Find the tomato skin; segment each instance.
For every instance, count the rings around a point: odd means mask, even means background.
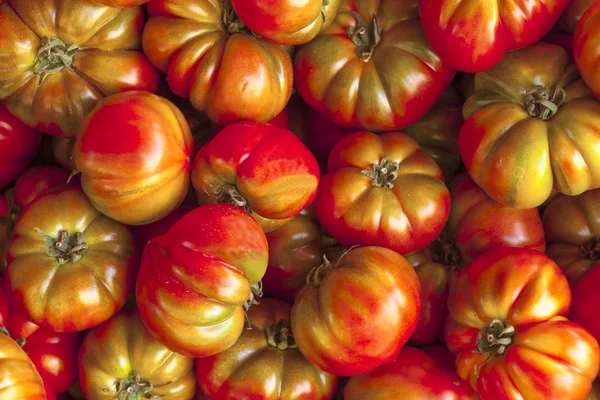
[[[139,6],[149,2],[151,0],[90,0],[95,3],[112,7],[116,7],[120,8],[131,7]]]
[[[588,395],[585,400],[600,400],[600,381],[596,380],[593,385],[592,388],[591,392]]]
[[[68,187],[44,195],[27,205],[18,219],[14,229],[14,238],[9,247],[8,266],[5,274],[7,291],[15,308],[36,325],[59,332],[74,332],[91,328],[110,318],[122,307],[133,288],[139,264],[138,253],[131,233],[128,228],[100,214],[92,205],[80,187]],[[40,250],[51,246],[36,228],[55,240],[59,239],[59,232],[66,231],[75,238],[76,232],[81,232],[87,247],[79,252],[81,259],[64,256],[67,262],[60,266],[58,258]]]
[[[322,178],[315,204],[318,217],[326,231],[346,248],[356,245],[375,245],[389,248],[401,254],[407,254],[424,248],[438,236],[447,220],[450,209],[450,196],[439,168],[432,158],[424,152],[413,139],[402,133],[395,132],[378,135],[368,132],[356,132],[340,140],[329,157],[328,174]],[[381,163],[385,156],[389,162],[398,162],[398,175],[393,182],[393,188],[376,187],[374,180],[362,172],[370,170],[373,165]]]
[[[235,342],[243,330],[245,321],[243,306],[251,294],[251,286],[257,283],[264,275],[268,260],[268,246],[266,238],[258,223],[247,213],[237,207],[225,204],[213,204],[197,208],[184,216],[165,234],[150,241],[144,251],[136,289],[136,295],[139,312],[149,332],[171,350],[181,354],[197,358],[212,355],[225,350]]]
[[[573,303],[571,311],[569,315],[570,320],[581,325],[585,328],[593,335],[596,340],[600,342],[600,322],[596,316],[597,312],[598,304],[600,304],[600,294],[597,287],[600,283],[600,264],[595,264],[582,278],[577,281],[573,287]]]
[[[313,274],[313,279],[298,293],[292,311],[292,328],[296,342],[306,358],[322,370],[340,376],[350,376],[364,373],[394,360],[400,350],[415,330],[421,306],[421,292],[418,278],[412,267],[403,257],[391,250],[382,247],[368,246],[350,250],[333,264],[326,264]]]
[[[145,92],[127,92],[104,98],[86,118],[82,130],[78,133],[74,149],[75,164],[80,172],[83,189],[97,209],[109,217],[130,225],[140,225],[157,221],[177,208],[188,193],[193,141],[189,127],[183,115],[173,103],[161,97]]]
[[[600,103],[580,78],[575,65],[569,64],[567,52],[559,47],[541,42],[528,48],[508,53],[494,69],[475,75],[475,94],[468,99],[463,108],[463,114],[466,119],[459,135],[459,148],[464,164],[476,183],[481,186],[496,202],[518,208],[534,208],[545,202],[551,194],[553,187],[563,194],[575,195],[600,186],[600,139],[595,136],[595,122],[600,116]],[[547,95],[553,105],[547,108],[536,100]]]
[[[465,0],[457,4],[447,0],[425,0],[418,3],[425,33],[434,51],[438,53],[443,61],[453,68],[461,71],[472,72],[486,71],[498,64],[507,52],[523,48],[534,44],[551,30],[570,0],[534,0],[524,10],[519,3],[499,3],[493,6],[487,3],[471,0]]]
[[[20,346],[12,339],[5,335],[0,334],[0,375],[2,378],[3,385],[0,391],[0,397],[4,400],[47,400],[44,384],[40,376],[32,362]]]
[[[225,197],[220,199],[219,190],[230,188],[242,197],[246,206],[267,232],[276,229],[295,216],[313,201],[316,195],[319,181],[319,169],[315,158],[292,132],[267,124],[248,121],[232,124],[226,127],[212,140],[200,149],[195,156],[192,173],[192,183],[201,204],[233,201],[227,193],[221,192]]]
[[[29,164],[34,158],[37,153],[41,143],[41,134],[33,129],[29,127],[10,114],[4,105],[0,104],[0,188],[3,188],[15,179]]]
[[[598,66],[600,62],[600,3],[596,2],[591,5],[584,14],[577,26],[574,42],[574,53],[576,62],[583,78],[587,84],[594,92],[600,100],[600,75],[598,72]]]
[[[141,380],[152,385],[151,394],[166,400],[192,400],[196,392],[196,381],[194,375],[194,363],[192,359],[172,352],[150,335],[138,314],[131,311],[125,311],[118,314],[110,320],[88,332],[85,337],[79,353],[79,368],[81,385],[86,399],[92,400],[114,398],[118,396],[117,384],[124,380],[131,380],[135,373]]]
[[[379,132],[403,128],[419,120],[432,107],[453,79],[454,71],[445,65],[431,49],[421,27],[417,2],[390,0],[373,1],[363,0],[342,0],[338,14],[332,25],[296,52],[294,60],[295,87],[309,106],[322,113],[338,124],[352,129]],[[372,21],[372,15],[377,16],[383,31],[380,42],[374,48],[371,56],[363,55],[348,33],[348,29],[365,28],[375,36],[373,25],[366,26]],[[356,15],[347,12],[358,12],[364,21],[361,28]],[[407,52],[404,48],[421,49],[414,52]],[[408,77],[419,77],[414,80]],[[365,48],[366,54],[371,52]]]
[[[202,392],[213,400],[240,400],[253,399],[276,400],[280,399],[293,400],[324,400],[331,399],[337,386],[337,377],[322,371],[305,359],[298,349],[293,347],[293,339],[289,337],[283,340],[278,336],[278,321],[285,320],[284,329],[289,329],[291,305],[280,301],[271,299],[262,299],[259,304],[251,308],[248,313],[248,324],[253,329],[245,329],[234,345],[223,352],[216,355],[196,360],[196,376]],[[281,350],[274,345],[276,344],[287,348]],[[273,345],[268,340],[273,340]]]
[[[572,35],[575,33],[577,26],[583,15],[590,6],[594,4],[595,0],[570,0],[567,6],[562,14],[560,19],[558,25],[562,31],[568,34]]]
[[[34,4],[27,0],[12,0],[0,5],[0,24],[2,31],[0,38],[0,58],[8,60],[0,77],[2,84],[0,95],[10,112],[30,126],[45,133],[70,137],[75,135],[83,119],[104,96],[131,90],[155,91],[158,83],[158,73],[141,52],[141,33],[146,19],[142,7],[119,9],[95,4],[87,0],[63,0]],[[38,51],[46,45],[44,37],[61,39],[64,43],[62,54],[69,59],[73,68],[65,68],[62,63],[56,67],[64,69],[49,74],[40,84],[41,75],[36,67],[43,68],[43,58],[36,58]],[[65,49],[71,45],[78,46],[72,55]]]

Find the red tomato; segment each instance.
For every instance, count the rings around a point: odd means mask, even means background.
[[[17,343],[6,335],[0,334],[0,375],[2,378],[0,389],[0,397],[3,400],[44,400],[55,399],[52,394],[46,395],[45,386],[40,376],[32,362],[26,354]]]
[[[512,2],[491,3],[474,0],[465,0],[458,3],[448,0],[421,0],[419,7],[425,33],[434,51],[440,55],[443,61],[453,68],[469,72],[479,72],[487,70],[498,64],[506,52],[530,46],[539,41],[555,25],[568,3],[568,0],[533,0],[524,7],[522,3]]]
[[[216,354],[229,348],[238,338],[243,330],[245,321],[245,309],[254,303],[254,297],[260,295],[260,281],[267,267],[268,257],[268,247],[265,235],[257,222],[247,213],[237,207],[224,204],[216,204],[199,207],[185,215],[165,234],[151,240],[144,250],[140,272],[138,276],[136,295],[139,312],[150,333],[172,351],[197,358]]]
[[[4,187],[14,180],[29,164],[33,159],[37,153],[41,142],[41,134],[33,129],[29,127],[10,114],[4,105],[0,104],[0,189]]]
[[[558,25],[562,31],[572,36],[575,33],[577,26],[583,15],[586,11],[596,0],[570,0],[567,6],[562,14]]]
[[[574,42],[574,53],[576,62],[583,78],[587,84],[595,93],[598,98],[600,98],[600,75],[599,71],[600,59],[600,2],[596,1],[585,13],[577,26]]]
[[[333,264],[326,262],[309,273],[306,286],[298,293],[292,311],[292,327],[296,342],[306,358],[322,370],[336,375],[347,376],[361,374],[393,361],[415,330],[421,306],[421,290],[417,275],[412,267],[402,256],[386,248],[370,246],[353,249],[344,254]]]
[[[109,217],[130,225],[141,225],[157,221],[175,210],[183,201],[188,192],[193,140],[189,127],[181,111],[170,101],[150,93],[133,91],[114,95],[102,100],[86,118],[83,126],[77,137],[74,149],[75,164],[80,172],[83,189],[97,209]]]
[[[600,342],[600,320],[598,317],[598,308],[600,305],[600,264],[595,264],[573,287],[573,305],[569,317],[572,321],[582,325],[594,336],[596,340]]]

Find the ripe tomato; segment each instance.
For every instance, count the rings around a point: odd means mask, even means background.
[[[472,72],[485,71],[497,65],[507,52],[532,45],[540,40],[557,22],[569,0],[533,0],[525,6],[521,3],[508,2],[504,3],[490,3],[473,0],[466,0],[458,3],[447,0],[423,0],[418,4],[426,36],[434,50],[440,55],[443,61],[453,68],[463,71]]]
[[[562,31],[571,35],[575,33],[577,26],[583,15],[586,11],[596,0],[570,0],[567,6],[561,16],[558,24]]]
[[[42,379],[36,369],[32,362],[20,346],[13,340],[4,334],[0,334],[0,375],[2,378],[2,384],[0,387],[0,397],[3,400],[48,400]]]
[[[421,306],[421,292],[418,278],[411,265],[400,255],[389,249],[371,246],[358,248],[348,251],[333,264],[326,262],[312,271],[307,278],[307,284],[298,294],[292,310],[292,327],[297,344],[306,358],[322,370],[339,376],[349,376],[364,373],[394,360],[415,329]]]
[[[309,105],[341,125],[358,130],[383,131],[403,128],[419,120],[434,105],[453,78],[454,71],[446,66],[432,50],[425,37],[419,18],[418,3],[394,0],[341,0],[340,10],[333,24],[309,43],[299,49],[294,58],[296,88]]]
[[[502,62],[489,71],[475,74],[475,94],[468,99],[463,108],[463,113],[466,119],[459,136],[459,147],[463,162],[476,183],[480,186],[497,202],[519,208],[531,208],[539,206],[550,196],[553,186],[563,194],[575,195],[600,186],[600,137],[596,133],[596,122],[600,116],[600,102],[581,80],[575,65],[568,63],[568,55],[563,48],[544,43],[539,43],[525,49],[507,53]]]
[[[395,400],[399,399],[410,400],[438,399],[451,400],[475,400],[476,396],[472,389],[465,383],[460,381],[454,369],[443,368],[435,362],[431,356],[422,350],[411,347],[404,347],[400,352],[397,359],[391,363],[380,367],[366,374],[351,377],[344,391],[344,400]]]
[[[546,254],[560,266],[572,285],[600,260],[600,189],[588,191],[578,196],[557,196],[544,210],[542,219],[548,245]]]
[[[150,17],[143,34],[143,48],[150,60],[158,69],[167,74],[170,87],[176,95],[190,99],[195,108],[207,114],[213,122],[224,125],[241,120],[267,121],[273,118],[283,110],[291,94],[293,83],[293,71],[290,57],[282,47],[251,34],[233,12],[229,1],[199,0],[154,0],[147,5]]]
[[[196,375],[202,392],[213,400],[235,400],[258,399],[270,400],[287,399],[301,399],[312,400],[331,399],[336,389],[337,377],[322,371],[308,361],[299,351],[290,326],[290,305],[276,300],[264,299],[256,307],[252,307],[248,313],[248,324],[251,329],[245,329],[233,346],[219,354],[196,360]]]
[[[254,297],[260,295],[260,281],[267,267],[268,257],[267,240],[259,224],[248,214],[237,207],[224,204],[200,206],[184,216],[165,234],[151,240],[144,250],[136,291],[137,302],[140,314],[151,334],[172,351],[197,358],[216,354],[229,348],[237,339],[243,330],[245,321],[245,310],[254,303]]]
[[[403,133],[386,133],[379,136],[368,132],[357,132],[342,138],[329,156],[328,173],[323,177],[315,203],[316,210],[324,229],[345,247],[356,245],[375,245],[389,248],[401,254],[407,254],[425,247],[438,236],[447,220],[450,209],[450,197],[439,168],[433,159],[423,151],[413,139]]]
[[[196,191],[200,204],[223,202],[238,206],[252,213],[266,231],[277,229],[311,203],[316,195],[319,179],[319,169],[315,158],[292,132],[267,124],[247,121],[233,124],[226,127],[213,139],[199,150],[195,157],[192,174],[192,183]]]
[[[9,113],[5,107],[0,103],[0,189],[4,187],[14,180],[30,163],[33,159],[38,151],[41,141],[41,134],[23,123]]]
[[[587,84],[595,93],[600,100],[600,74],[597,67],[600,63],[600,2],[596,1],[593,5],[590,6],[581,19],[576,29],[574,43],[574,53],[576,62],[583,78]]]
[[[74,160],[73,151],[75,143],[75,138],[64,138],[59,136],[55,136],[52,140],[52,144],[53,156],[57,164],[66,169],[71,170],[75,170],[76,168]]]
[[[583,399],[591,387],[600,367],[600,357],[598,343],[584,328],[561,317],[568,312],[571,302],[571,294],[568,282],[558,266],[543,254],[531,249],[513,248],[498,248],[485,253],[460,272],[451,288],[448,301],[449,315],[445,329],[445,338],[449,348],[457,356],[456,367],[459,376],[470,383],[482,400],[525,399]]]
[[[0,99],[4,99],[10,112],[30,126],[49,134],[70,137],[74,136],[86,114],[105,96],[130,90],[155,91],[158,83],[158,73],[139,50],[145,18],[143,9],[139,7],[123,9],[98,5],[86,0],[62,0],[37,2],[33,3],[29,0],[11,0],[0,5],[0,57],[3,61],[3,68],[0,72]]]
[[[83,189],[97,209],[109,217],[130,225],[141,225],[156,221],[174,211],[182,202],[188,192],[193,141],[189,127],[182,113],[170,101],[147,92],[128,92],[111,96],[99,102],[96,108],[86,117],[82,130],[78,133],[74,149],[75,164],[80,172]]]
[[[600,341],[600,321],[597,316],[598,308],[600,304],[600,292],[598,289],[600,285],[600,264],[595,264],[582,278],[577,281],[573,287],[573,302],[571,311],[569,317],[572,321],[581,325],[591,333],[597,341]]]
[[[151,0],[90,0],[96,3],[102,5],[104,5],[114,7],[121,7],[121,8],[138,6],[149,2]]]
[[[79,353],[79,371],[81,384],[85,398],[90,400],[111,399],[151,399],[158,398],[166,400],[192,400],[196,392],[196,381],[194,375],[194,359],[170,351],[147,331],[137,312],[125,311],[118,314],[110,320],[88,332],[85,337]]]
[[[8,265],[5,276],[9,296],[16,309],[32,322],[45,328],[60,332],[73,332],[88,329],[108,319],[118,311],[132,292],[139,263],[131,232],[124,226],[100,214],[91,204],[80,187],[71,187],[45,194],[25,207],[14,228],[14,238],[9,248]]]

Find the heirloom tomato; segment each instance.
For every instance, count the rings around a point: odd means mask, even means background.
[[[582,76],[589,87],[595,92],[596,96],[600,99],[600,72],[599,68],[600,62],[600,1],[596,1],[585,13],[577,26],[574,42],[574,54],[577,65]]]
[[[198,358],[216,354],[227,349],[237,340],[244,328],[245,312],[260,294],[260,280],[266,271],[268,260],[268,244],[264,233],[257,222],[247,213],[235,206],[224,204],[212,204],[197,208],[187,214],[163,235],[152,239],[145,248],[137,284],[136,295],[139,312],[149,332],[169,349],[181,354]]]
[[[87,332],[79,353],[79,373],[81,385],[86,399],[91,400],[118,399],[128,400],[147,399],[182,400],[193,400],[197,385],[194,375],[194,359],[170,351],[147,331],[137,312],[122,311],[111,319]]]
[[[205,113],[213,122],[223,125],[241,120],[267,121],[273,118],[283,110],[291,95],[293,83],[293,69],[290,57],[282,46],[269,42],[251,33],[235,15],[229,0],[218,1],[210,0],[154,0],[147,5],[150,17],[143,34],[143,48],[150,60],[158,69],[167,74],[170,87],[176,95],[190,99],[195,108]]]
[[[138,6],[146,3],[150,1],[151,0],[90,0],[96,3],[102,5],[104,5],[114,7],[121,7],[121,8]]]
[[[459,273],[450,289],[448,302],[449,314],[445,328],[445,340],[450,350],[457,355],[456,368],[461,379],[467,380],[482,400],[524,399],[565,400],[584,399],[598,373],[600,360],[598,343],[584,328],[562,317],[570,310],[571,293],[567,279],[556,264],[542,253],[529,249],[507,247],[494,249],[480,256]]]
[[[73,151],[75,143],[75,138],[64,138],[59,136],[55,136],[52,140],[53,156],[57,164],[66,169],[71,170],[76,170],[74,159]]]
[[[600,292],[598,289],[600,286],[600,264],[595,264],[582,278],[577,281],[573,287],[573,302],[571,311],[569,317],[572,321],[581,325],[589,331],[594,336],[597,341],[600,341],[600,321],[598,318],[598,308],[600,305]]]
[[[575,33],[577,26],[583,15],[586,11],[596,0],[570,0],[567,6],[561,16],[558,24],[561,30],[566,33],[572,35]]]
[[[560,266],[572,285],[600,260],[600,189],[585,192],[577,196],[559,196],[552,200],[544,210],[542,219],[548,245],[546,254]]]
[[[85,115],[105,96],[120,92],[132,90],[155,91],[158,83],[158,74],[141,51],[141,35],[145,20],[144,10],[140,7],[122,9],[99,5],[86,0],[9,0],[0,5],[0,59],[3,67],[0,71],[0,99],[4,99],[9,111],[30,126],[49,134],[70,137],[75,135]]]
[[[49,400],[49,396],[47,397],[43,381],[32,362],[20,346],[12,339],[4,334],[0,334],[0,375],[2,379],[0,386],[0,398],[3,400]]]
[[[422,0],[419,4],[420,13],[426,37],[444,62],[457,70],[469,72],[479,72],[488,70],[498,64],[507,52],[533,45],[549,32],[561,15],[569,0],[533,0],[526,4],[515,2],[490,2],[474,0],[453,1],[449,0]]]
[[[156,221],[174,211],[183,201],[189,190],[189,177],[193,147],[193,139],[188,125],[183,115],[173,103],[164,98],[150,93],[135,91],[114,95],[100,101],[94,110],[86,117],[82,130],[78,133],[74,149],[75,164],[80,172],[83,189],[97,209],[109,217],[130,225],[141,225]]]
[[[600,400],[600,381],[596,380],[593,384],[592,389],[588,395],[585,400]]]
[[[139,261],[132,235],[128,228],[101,214],[92,205],[80,187],[71,187],[51,192],[39,197],[25,207],[14,228],[14,238],[10,245],[8,255],[8,265],[5,275],[8,294],[15,308],[33,323],[58,332],[74,332],[91,328],[112,317],[123,305],[134,287]]]
[[[41,140],[41,134],[23,123],[9,113],[5,107],[0,103],[0,189],[12,182],[30,163],[34,158],[40,146]]]
[[[292,328],[296,342],[306,358],[322,370],[336,375],[347,376],[361,374],[393,361],[415,330],[421,306],[421,290],[418,278],[411,265],[398,253],[382,247],[369,246],[352,249],[345,253],[334,263],[326,262],[312,271],[307,278],[306,286],[298,293],[292,311]]]
[[[445,65],[432,50],[426,39],[419,19],[418,2],[407,0],[341,0],[340,10],[331,26],[323,31],[313,41],[299,48],[294,59],[296,88],[308,104],[340,125],[359,130],[383,131],[403,128],[419,120],[435,103],[452,80],[455,71]]]
[[[476,396],[472,389],[465,382],[461,382],[454,369],[443,368],[433,360],[431,356],[422,350],[411,347],[404,347],[400,352],[397,359],[391,363],[380,367],[365,374],[351,377],[344,391],[344,400],[396,400],[400,399],[407,400],[475,400]]]
[[[344,137],[334,148],[329,158],[328,172],[322,179],[315,202],[316,211],[324,229],[345,247],[356,245],[375,245],[389,248],[401,254],[406,254],[425,248],[440,234],[448,218],[450,207],[450,196],[439,168],[435,161],[421,149],[415,140],[404,134],[395,132],[378,135],[368,132],[357,132]]]
[[[276,300],[262,299],[259,304],[248,311],[248,324],[250,329],[245,329],[235,344],[225,351],[213,356],[196,360],[196,376],[201,389],[212,400],[245,400],[250,399],[273,400],[327,400],[332,398],[338,381],[336,377],[320,370],[309,362],[299,351],[290,324],[291,305]]]
[[[581,79],[575,65],[569,64],[567,52],[559,47],[541,42],[525,49],[507,53],[504,59],[493,69],[475,75],[475,92],[466,102],[463,108],[463,114],[466,120],[459,135],[459,148],[464,164],[476,183],[481,186],[496,202],[518,208],[532,208],[541,205],[550,195],[554,186],[562,194],[575,195],[600,186],[600,137],[597,133],[597,121],[600,117],[600,102]]]
[[[201,204],[220,202],[236,205],[251,213],[258,220],[265,231],[271,231],[278,228],[295,216],[315,199],[319,180],[319,169],[315,158],[292,132],[269,124],[247,121],[232,124],[226,127],[214,138],[199,150],[195,157],[192,174],[192,183]]]

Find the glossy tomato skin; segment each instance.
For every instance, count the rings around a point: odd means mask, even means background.
[[[0,104],[0,188],[3,188],[15,179],[29,164],[35,156],[40,146],[41,140],[41,134],[33,129],[29,127],[10,114],[4,105]]]
[[[292,328],[296,342],[307,359],[322,370],[340,376],[350,376],[364,373],[394,360],[400,350],[415,330],[421,306],[421,292],[418,278],[412,267],[403,257],[391,250],[382,247],[368,246],[350,250],[333,264],[325,264],[313,273],[306,286],[298,293],[292,311]]]
[[[297,89],[309,106],[322,113],[340,125],[359,130],[363,129],[378,132],[403,128],[419,120],[434,105],[453,78],[454,71],[445,65],[431,49],[421,27],[417,2],[390,0],[373,1],[363,0],[342,0],[338,14],[332,25],[296,52],[294,59],[295,84]],[[368,38],[358,38],[363,27]],[[379,31],[372,20],[372,14],[379,22]],[[357,48],[356,43],[371,42]],[[419,50],[405,52],[406,48]],[[414,80],[409,78],[419,76]],[[356,33],[352,39],[352,32]]]
[[[581,325],[589,331],[593,335],[596,340],[600,342],[600,322],[596,316],[597,312],[598,304],[600,304],[600,295],[598,289],[600,282],[600,264],[595,264],[573,287],[573,305],[569,317],[572,321]]]
[[[249,214],[237,207],[225,204],[215,204],[198,207],[184,216],[165,234],[150,241],[144,251],[136,289],[136,295],[139,312],[150,333],[171,350],[187,356],[200,357],[212,355],[225,350],[235,342],[243,330],[245,321],[244,305],[251,295],[251,285],[257,284],[264,275],[268,260],[268,247],[266,238],[260,226]]]
[[[0,6],[0,24],[2,31],[0,42],[0,57],[8,61],[0,77],[1,86],[0,95],[9,110],[26,124],[46,133],[71,137],[75,135],[83,119],[104,96],[131,90],[155,91],[158,83],[158,74],[141,51],[141,34],[145,20],[144,12],[141,7],[115,8],[99,5],[86,0],[63,0],[51,2],[33,3],[27,0],[12,0]],[[45,64],[45,55],[50,52],[61,55],[63,62]]]
[[[129,390],[136,394],[136,386],[126,383],[138,381],[152,387],[148,394],[167,400],[192,400],[196,392],[196,384],[193,359],[170,351],[147,331],[139,315],[133,311],[122,311],[110,320],[96,327],[87,333],[79,352],[79,372],[81,385],[86,399],[93,400],[118,398]],[[144,390],[137,390],[140,399]]]
[[[76,168],[74,160],[73,151],[75,143],[75,138],[66,138],[58,136],[54,136],[52,140],[52,150],[54,159],[58,165],[66,169],[71,170],[75,170]]]
[[[580,78],[575,65],[569,64],[567,52],[559,47],[541,42],[525,49],[507,53],[504,59],[493,69],[475,75],[475,94],[468,99],[463,108],[463,114],[466,119],[459,136],[459,148],[464,164],[476,183],[481,186],[496,202],[518,208],[532,208],[541,205],[551,194],[553,187],[563,194],[575,195],[600,186],[600,140],[595,133],[595,122],[600,116],[600,102]],[[547,107],[539,101],[546,96],[549,98]]]
[[[77,168],[81,173],[82,186],[95,207],[104,214],[120,222],[132,225],[140,225],[150,223],[160,219],[176,209],[188,193],[193,141],[189,127],[183,115],[172,102],[150,93],[133,91],[114,95],[102,100],[87,117],[75,143],[74,158]]]
[[[32,362],[20,346],[12,339],[4,334],[0,334],[0,374],[3,384],[0,390],[0,397],[4,400],[47,400],[46,394],[43,381]]]
[[[559,267],[546,256],[534,250],[517,248],[498,248],[490,251],[479,257],[460,272],[451,288],[448,301],[449,313],[445,328],[445,340],[450,350],[457,355],[456,365],[459,376],[470,383],[482,400],[521,399],[583,399],[590,389],[599,369],[600,359],[598,343],[585,329],[563,317],[568,313],[571,302],[571,294],[567,280]]]
[[[123,305],[133,289],[139,264],[139,255],[134,243],[132,235],[128,228],[99,213],[90,202],[80,187],[70,187],[48,193],[36,199],[25,207],[14,228],[14,238],[9,247],[8,266],[5,274],[7,291],[15,308],[33,323],[58,332],[74,332],[91,328],[112,317]],[[57,242],[60,248],[73,250],[58,251],[49,248],[57,248]]]
[[[446,369],[437,364],[431,356],[424,351],[417,348],[407,346],[401,350],[396,360],[389,364],[385,365],[365,374],[351,377],[344,391],[344,400],[358,400],[362,399],[377,400],[395,400],[399,399],[414,400],[436,399],[453,400],[475,400],[476,396],[472,389],[464,382],[460,380],[454,369]]]
[[[583,15],[592,4],[594,4],[595,0],[570,0],[567,6],[562,14],[560,19],[558,25],[562,31],[568,34],[572,35],[575,33],[577,26]]]
[[[221,202],[228,202],[239,205],[252,213],[266,231],[277,229],[311,203],[315,198],[319,181],[319,169],[315,158],[292,132],[269,124],[247,121],[232,124],[223,129],[214,139],[200,149],[195,156],[192,173],[192,183],[197,193],[198,201],[202,204]]]
[[[581,19],[577,26],[574,42],[574,53],[576,62],[583,78],[589,87],[595,92],[596,96],[600,99],[600,75],[598,71],[598,66],[600,62],[600,3],[596,2],[590,6]]]
[[[225,6],[230,2],[215,2],[211,0],[154,0],[147,5],[150,17],[143,34],[143,47],[151,62],[168,77],[169,86],[176,95],[190,99],[195,108],[204,113],[215,123],[223,125],[242,120],[268,121],[281,112],[290,98],[293,84],[293,71],[290,57],[283,47],[247,33],[246,29]]]
[[[332,398],[337,386],[337,377],[322,371],[308,361],[300,352],[296,346],[289,325],[291,306],[281,301],[270,299],[262,299],[258,305],[251,308],[248,313],[248,324],[253,329],[246,329],[233,346],[223,352],[213,356],[196,360],[196,376],[202,392],[213,400],[238,400],[255,399],[274,400],[328,400]]]
[[[95,3],[112,7],[116,7],[120,8],[131,7],[139,6],[149,2],[151,0],[91,0]]]
[[[418,3],[425,33],[433,48],[448,65],[460,71],[477,72],[485,71],[497,65],[507,52],[523,48],[534,44],[550,31],[567,5],[568,0],[534,0],[525,10],[518,3],[499,3],[492,6],[488,3],[471,0],[464,0],[457,4],[447,0],[425,0]]]
[[[404,134],[395,132],[378,135],[368,132],[357,132],[343,138],[336,146],[329,157],[328,172],[322,179],[315,203],[317,214],[325,230],[346,248],[356,245],[375,245],[389,248],[401,254],[407,254],[424,248],[438,236],[447,220],[450,209],[450,196],[441,172],[435,161],[420,148],[416,141]],[[389,188],[367,175],[374,168],[383,169],[384,158],[390,163],[397,163],[397,178],[391,176],[385,179],[394,187]]]

